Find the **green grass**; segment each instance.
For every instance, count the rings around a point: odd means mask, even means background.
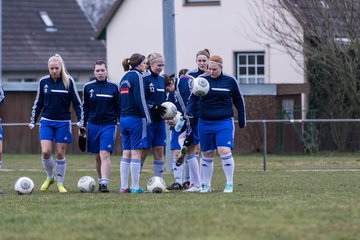
[[[4,155],[3,168],[13,170],[0,172],[0,186],[7,193],[0,196],[0,239],[177,239],[356,239],[360,239],[360,172],[352,171],[296,171],[300,170],[359,169],[360,154],[339,154],[327,153],[318,155],[290,156],[268,155],[268,172],[262,172],[262,155],[236,155],[235,191],[232,195],[222,193],[225,181],[219,158],[216,159],[213,184],[216,191],[208,194],[187,194],[180,192],[164,194],[116,194],[115,190],[119,184],[119,156],[113,156],[111,183],[112,194],[93,193],[84,195],[78,191],[76,185],[79,178],[86,175],[96,176],[95,171],[79,171],[79,169],[93,169],[93,158],[89,155],[68,155],[68,165],[65,183],[69,191],[67,194],[59,194],[52,185],[47,193],[40,192],[39,188],[45,177],[40,160],[38,155]],[[30,196],[20,196],[15,194],[13,186],[17,178],[28,175],[35,183],[35,190]],[[152,175],[150,156],[145,166],[145,171],[142,175],[142,187]],[[163,177],[169,185],[173,182],[173,174],[167,174]]]

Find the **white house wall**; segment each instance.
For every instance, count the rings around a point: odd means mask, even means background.
[[[247,51],[264,51],[266,55],[266,83],[270,84],[287,83],[304,83],[303,71],[298,66],[281,47],[271,42],[261,42],[263,39],[255,39],[251,36],[262,34],[256,25],[249,8],[249,2],[254,0],[222,0],[220,6],[184,6],[184,0],[175,0],[175,9],[177,64],[177,69],[186,68],[196,68],[195,55],[198,50],[209,48],[212,54],[220,55],[224,61],[224,71],[231,74],[235,74],[234,52]],[[118,83],[124,73],[121,63],[123,59],[135,52],[147,55],[153,52],[163,53],[162,22],[162,0],[125,0],[108,25],[106,39],[109,76]]]

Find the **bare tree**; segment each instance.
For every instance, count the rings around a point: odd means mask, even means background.
[[[253,0],[250,4],[258,26],[267,37],[283,47],[305,71],[312,90],[309,95],[309,105],[317,110],[317,118],[358,118],[360,114],[360,67],[359,63],[360,49],[360,0]],[[349,126],[335,124],[331,124],[330,129],[332,139],[340,150],[345,150]]]

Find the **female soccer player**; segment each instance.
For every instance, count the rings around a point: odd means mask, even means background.
[[[238,113],[238,122],[240,128],[244,128],[246,124],[245,102],[241,93],[239,83],[234,77],[223,73],[223,59],[219,56],[213,56],[209,59],[208,74],[200,75],[208,80],[210,87],[209,92],[201,98],[199,106],[199,122],[198,126],[201,151],[203,161],[213,164],[216,149],[220,156],[226,180],[226,184],[224,190],[225,193],[233,193],[233,187],[234,161],[232,153],[234,138],[233,104],[236,108]],[[210,186],[213,170],[200,164],[204,185],[200,192],[204,193],[212,191]],[[194,100],[191,97],[190,101]]]
[[[179,190],[183,189],[183,183],[182,179],[183,171],[183,165],[177,166],[176,161],[179,156],[181,147],[179,143],[179,137],[181,133],[185,131],[187,127],[190,123],[186,115],[186,105],[191,92],[189,86],[190,82],[190,78],[184,75],[188,70],[181,69],[179,73],[179,78],[175,78],[173,73],[173,75],[164,74],[165,79],[166,91],[168,93],[167,97],[167,101],[173,102],[177,108],[178,112],[182,113],[182,120],[183,126],[177,127],[179,123],[176,123],[172,120],[168,120],[167,122],[170,126],[170,150],[173,151],[173,170],[175,182],[166,189],[171,190]],[[174,128],[178,127],[178,129]]]
[[[129,58],[124,59],[122,63],[124,70],[127,71],[121,80],[119,85],[121,114],[120,121],[121,122],[120,126],[122,137],[122,142],[123,154],[120,163],[120,172],[121,186],[118,193],[142,193],[145,191],[139,186],[141,163],[141,155],[144,149],[148,147],[147,132],[147,125],[151,124],[150,114],[146,104],[143,78],[142,73],[146,71],[146,63],[145,56],[135,53]],[[131,170],[131,189],[128,189],[129,183],[128,184],[129,172]]]
[[[165,108],[161,104],[165,101],[166,97],[165,90],[165,81],[164,77],[159,74],[163,71],[164,65],[164,59],[161,54],[155,53],[151,53],[147,58],[148,69],[149,71],[144,74],[144,81],[145,95],[146,101],[150,109],[150,111],[152,122],[148,127],[148,145],[147,149],[143,151],[141,159],[143,164],[145,160],[149,150],[152,146],[154,157],[153,164],[154,172],[154,176],[162,177],[164,169],[164,148],[166,145],[166,133],[165,122],[162,118],[161,115],[165,112]]]
[[[60,193],[67,193],[63,183],[66,171],[66,164],[65,153],[67,143],[72,143],[70,104],[72,104],[77,116],[79,128],[83,126],[83,121],[81,117],[83,113],[80,100],[76,86],[74,81],[67,72],[63,60],[60,55],[56,54],[48,59],[48,68],[50,75],[46,75],[40,79],[37,93],[32,110],[31,121],[29,125],[30,130],[34,128],[41,111],[40,128],[40,140],[42,153],[41,157],[47,178],[41,187],[41,191],[46,191],[51,183],[55,183],[54,168],[54,164],[52,156],[52,146],[54,139],[56,143],[56,148],[55,152],[56,158],[56,168],[55,166],[57,187]]]
[[[94,74],[96,79],[84,85],[83,98],[84,120],[84,128],[87,124],[88,133],[87,140],[88,152],[95,153],[95,162],[96,170],[98,175],[99,187],[99,192],[109,192],[110,167],[111,163],[110,155],[113,151],[117,128],[117,122],[119,118],[119,92],[116,84],[108,80],[106,64],[104,60],[97,60],[94,65]],[[81,134],[85,134],[83,131]]]
[[[198,129],[199,107],[199,97],[192,95],[192,102],[189,101],[187,107],[187,114],[190,120],[191,131],[187,133],[187,140],[185,140],[185,144],[188,145],[187,150],[187,154],[185,164],[187,163],[189,165],[190,175],[190,180],[191,184],[189,189],[185,190],[188,192],[199,192],[201,189],[201,182],[200,184],[201,177],[199,177],[199,167],[197,159],[199,155],[200,151]],[[189,71],[185,74],[194,78],[195,78],[207,72],[208,67],[208,63],[210,56],[210,52],[208,49],[204,49],[197,52],[196,57],[197,68]],[[179,166],[184,160],[185,154],[181,154],[177,162]],[[201,158],[200,164],[204,164],[204,162]],[[210,169],[213,166],[209,166]]]

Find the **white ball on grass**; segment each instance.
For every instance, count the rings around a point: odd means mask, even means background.
[[[80,178],[78,182],[78,190],[79,188],[80,192],[85,193],[93,192],[94,191],[96,187],[96,183],[94,179],[90,176],[84,176]]]
[[[22,195],[28,195],[32,193],[34,189],[34,182],[28,177],[20,177],[16,182],[14,187],[17,194]]]

